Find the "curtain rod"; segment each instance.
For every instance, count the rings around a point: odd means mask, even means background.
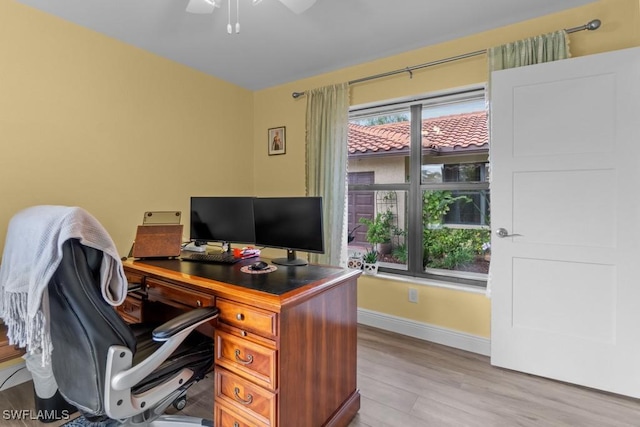
[[[429,62],[405,68],[365,77],[354,80],[348,82],[350,85],[376,79],[390,76],[402,73],[408,73],[412,77],[412,71],[432,66],[437,65],[484,54],[488,51],[486,49],[476,51],[455,56]],[[593,31],[598,29],[601,25],[601,21],[598,19],[594,19],[584,25],[567,29],[566,30],[567,33],[572,33],[585,30]],[[295,99],[305,95],[305,92],[293,92],[291,96]]]

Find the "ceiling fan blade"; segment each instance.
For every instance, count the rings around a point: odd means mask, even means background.
[[[212,13],[216,7],[220,7],[220,0],[189,0],[186,10],[187,12],[197,14],[205,14]]]
[[[315,4],[317,0],[280,0],[281,3],[297,14],[301,14]]]

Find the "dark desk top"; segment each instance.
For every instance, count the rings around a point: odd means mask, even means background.
[[[241,271],[241,267],[250,265],[260,260],[259,258],[252,258],[232,264],[217,264],[188,261],[183,261],[179,259],[148,259],[136,261],[132,265],[141,263],[181,273],[218,281],[251,289],[275,295],[280,295],[320,280],[337,275],[344,274],[346,270],[338,268],[314,265],[298,266],[284,266],[278,265],[276,270],[267,273],[257,274],[246,273]]]

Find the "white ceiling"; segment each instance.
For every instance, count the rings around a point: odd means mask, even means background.
[[[277,0],[265,0],[254,6],[250,0],[239,0],[241,30],[240,34],[227,34],[227,0],[212,14],[203,15],[191,14],[185,11],[188,0],[16,0],[28,5],[212,75],[251,90],[257,90],[453,39],[590,3],[594,0],[320,0],[303,14],[296,15]],[[236,0],[231,0],[232,22],[235,25]],[[580,26],[587,22],[566,22],[566,28]]]

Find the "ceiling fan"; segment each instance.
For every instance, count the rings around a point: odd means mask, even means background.
[[[213,13],[215,9],[220,7],[223,0],[189,0],[186,11],[190,13],[203,14]],[[278,0],[284,5],[296,14],[301,14],[309,8],[314,5],[317,0]],[[232,34],[233,30],[231,23],[231,0],[228,0],[228,19],[227,30],[228,34]],[[235,33],[240,33],[239,12],[239,0],[236,0],[236,16]],[[252,4],[255,5],[261,2],[263,0],[252,0]]]
[[[215,8],[219,8],[223,0],[190,0],[185,11],[192,13],[203,14],[212,13]],[[284,5],[296,14],[301,14],[316,3],[317,0],[278,0]],[[252,0],[253,5],[260,3],[263,0]]]

